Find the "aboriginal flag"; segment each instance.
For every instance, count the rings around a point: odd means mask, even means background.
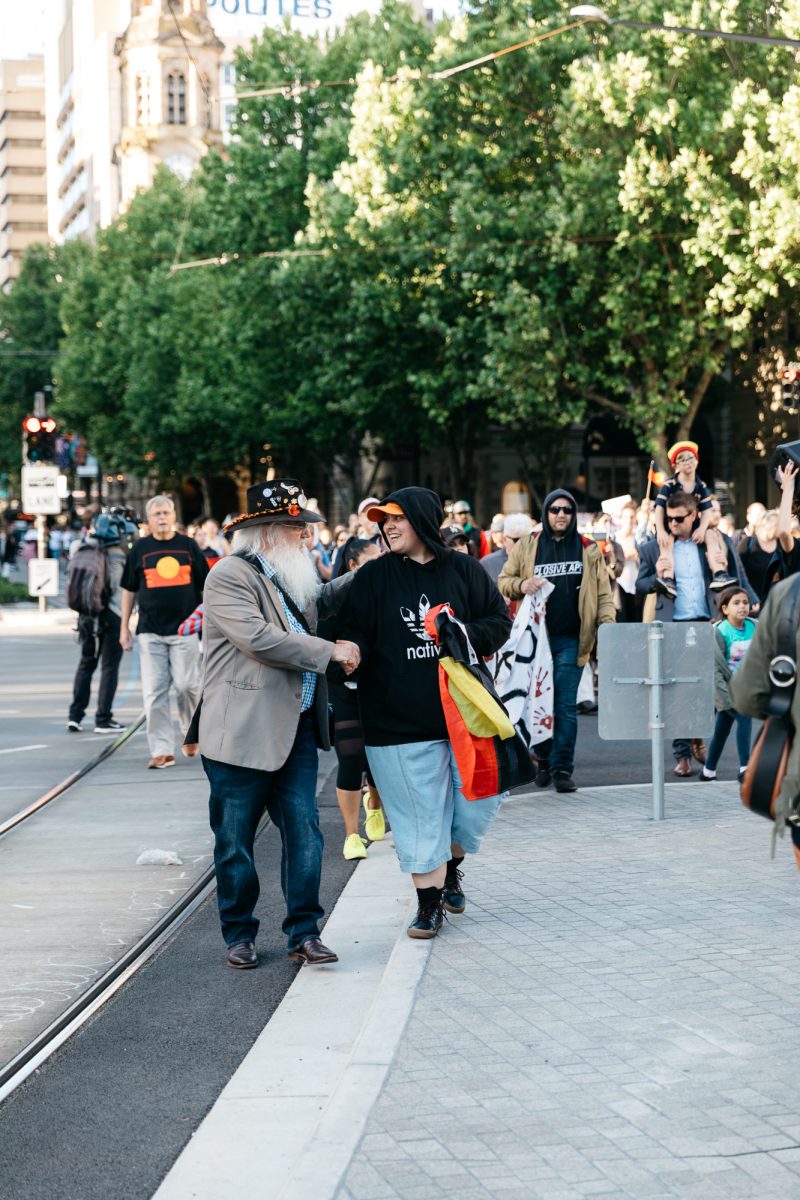
[[[667,477],[664,472],[659,471],[655,469],[655,462],[651,460],[650,467],[648,473],[648,481],[653,484],[660,487],[665,481]]]
[[[446,604],[430,610],[425,620],[425,628],[439,644],[439,689],[449,737],[462,781],[462,791],[467,800],[476,800],[496,795],[531,781],[534,771],[527,746],[512,724],[495,691],[489,672],[479,659],[470,643],[463,625],[454,618]]]
[[[192,562],[188,552],[180,549],[148,553],[143,556],[143,570],[146,589],[192,585]]]

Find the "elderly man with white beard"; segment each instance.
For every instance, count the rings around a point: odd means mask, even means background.
[[[349,675],[359,664],[359,650],[352,642],[331,643],[315,636],[318,617],[334,614],[346,594],[351,576],[323,585],[301,539],[306,523],[323,519],[306,507],[306,497],[296,479],[275,479],[247,489],[247,511],[225,527],[233,532],[231,555],[214,565],[204,593],[204,675],[201,700],[186,741],[189,754],[198,744],[210,786],[210,819],[214,837],[219,914],[229,967],[244,969],[258,966],[255,940],[259,923],[253,913],[260,890],[254,859],[254,836],[260,819],[266,809],[282,840],[281,882],[287,911],[283,926],[291,959],[314,964],[336,962],[338,956],[321,943],[319,890],[323,845],[316,800],[318,748],[330,749],[325,669],[334,661]]]

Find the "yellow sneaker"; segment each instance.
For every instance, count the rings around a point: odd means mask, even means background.
[[[367,857],[367,853],[364,839],[358,834],[348,835],[345,841],[343,849],[343,857],[347,860],[363,859]]]
[[[368,807],[369,797],[369,791],[364,790],[363,799],[363,804],[366,816],[365,823],[365,833],[369,841],[376,842],[384,839],[385,833],[385,821],[382,807],[377,809],[372,809]]]

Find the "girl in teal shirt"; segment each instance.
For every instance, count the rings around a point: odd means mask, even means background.
[[[705,781],[716,779],[716,767],[732,728],[736,723],[736,737],[739,760],[739,780],[743,775],[749,760],[751,741],[752,720],[734,710],[729,688],[730,679],[741,662],[755,632],[756,624],[749,616],[750,600],[746,592],[739,586],[732,586],[724,591],[719,598],[719,606],[724,618],[716,626],[715,685],[715,706],[717,710],[714,734],[708,748],[706,763],[701,770],[700,778]]]

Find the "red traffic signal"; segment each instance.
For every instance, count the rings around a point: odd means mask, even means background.
[[[800,368],[796,367],[788,367],[782,371],[781,376],[782,381],[786,383],[797,383],[800,379]]]
[[[34,415],[30,415],[23,419],[22,425],[23,429],[24,458],[27,463],[41,462],[47,463],[55,461],[55,433],[58,423],[51,417],[44,417],[40,418]]]

